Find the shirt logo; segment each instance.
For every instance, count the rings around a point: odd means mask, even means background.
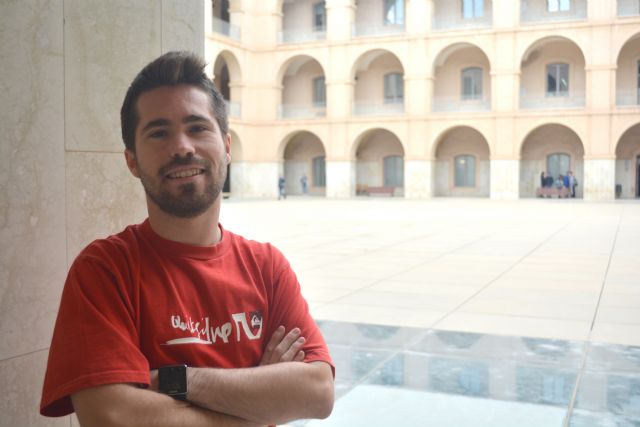
[[[248,314],[243,312],[231,314],[230,321],[216,325],[207,316],[196,321],[187,315],[183,318],[179,315],[172,315],[170,319],[172,328],[181,332],[184,336],[169,340],[162,345],[201,344],[210,345],[221,341],[228,344],[235,335],[235,341],[239,342],[243,339],[256,340],[261,337],[263,322],[262,311],[253,311]]]

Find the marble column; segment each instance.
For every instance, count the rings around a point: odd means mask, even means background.
[[[491,199],[517,199],[519,196],[519,160],[493,159],[490,162],[490,195]]]
[[[326,161],[326,198],[347,198],[355,196],[355,164],[350,161]]]
[[[0,116],[4,137],[0,149],[0,214],[1,218],[0,277],[0,380],[8,389],[0,404],[3,424],[19,426],[70,426],[70,418],[45,419],[37,413],[51,335],[67,270],[79,250],[92,240],[119,231],[127,224],[142,220],[146,215],[144,197],[138,181],[131,176],[125,165],[120,134],[119,111],[127,87],[140,68],[162,53],[173,49],[190,50],[202,54],[204,49],[203,3],[174,0],[105,1],[93,0],[23,0],[2,3],[0,17],[0,55],[3,59],[0,86],[5,96]]]
[[[615,197],[615,159],[584,159],[584,200],[613,200]]]
[[[431,198],[433,194],[432,185],[432,161],[428,160],[409,160],[404,163],[405,170],[404,175],[405,179],[404,186],[404,190],[405,198],[410,199],[426,199]]]

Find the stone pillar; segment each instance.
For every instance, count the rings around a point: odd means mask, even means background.
[[[326,198],[348,198],[355,195],[355,183],[356,175],[355,164],[351,161],[329,160],[326,163],[326,176],[327,180],[326,185]]]
[[[405,198],[410,199],[427,199],[432,197],[433,193],[432,176],[432,160],[406,160],[404,166],[405,169],[404,174],[404,190]]]
[[[244,162],[242,171],[243,175],[242,185],[241,189],[242,197],[249,198],[277,198],[278,194],[278,180],[279,176],[284,174],[282,167],[282,163],[278,162],[264,162]]]
[[[592,159],[584,159],[584,183],[579,183],[579,185],[584,185],[584,200],[613,200],[615,197],[615,159]]]
[[[147,63],[170,49],[190,50],[204,54],[204,2],[173,0],[105,1],[99,0],[22,0],[2,3],[0,17],[0,55],[2,62],[0,85],[6,92],[0,115],[0,126],[5,132],[0,149],[0,213],[3,226],[0,230],[0,293],[3,299],[0,314],[0,380],[6,388],[0,407],[4,424],[19,426],[70,426],[70,417],[48,419],[40,416],[37,411],[51,336],[68,267],[82,247],[94,239],[120,231],[126,225],[146,218],[145,199],[139,181],[131,176],[125,163],[120,132],[119,111],[127,88],[136,73]],[[25,321],[29,331],[21,327]]]
[[[519,196],[519,160],[503,159],[492,159],[490,162],[490,195],[491,199],[517,199]]]
[[[350,40],[355,16],[355,5],[354,0],[326,0],[327,26],[327,34],[326,36],[328,41],[345,41]]]

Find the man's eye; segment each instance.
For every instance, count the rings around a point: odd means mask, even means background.
[[[202,132],[207,130],[206,127],[198,125],[190,127],[190,131],[194,133],[197,133]]]
[[[163,130],[158,130],[151,132],[149,135],[150,138],[162,138],[166,136],[167,136],[167,131]]]

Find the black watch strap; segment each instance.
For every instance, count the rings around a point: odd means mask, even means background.
[[[164,394],[166,394],[178,400],[186,400],[188,391],[187,382],[187,365],[181,364],[183,365],[172,365],[160,367],[158,370],[159,391]]]

